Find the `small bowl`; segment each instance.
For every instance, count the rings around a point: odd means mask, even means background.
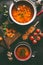
[[[34,13],[32,18],[29,22],[23,23],[21,23],[15,20],[13,17],[11,11],[12,13],[12,9],[14,5],[14,2],[10,5],[9,12],[10,17],[12,21],[19,25],[27,25],[33,22],[36,17],[36,13],[37,13],[36,7],[32,1],[18,1],[17,3],[18,5],[23,3],[26,3],[26,5],[29,4],[33,9]],[[18,3],[19,3],[20,4],[18,4]]]
[[[15,49],[14,49],[14,55],[16,59],[20,61],[26,61],[30,59],[32,55],[32,50],[31,50],[31,47],[27,44],[27,42],[19,42],[19,44],[15,47]],[[23,48],[25,49],[25,53],[24,54],[25,56],[22,55],[23,54]],[[28,50],[28,53],[27,53],[26,48]],[[18,55],[18,53],[21,54],[21,56],[20,55]],[[22,48],[21,51],[20,48]],[[26,53],[27,53],[27,54]],[[28,54],[29,53],[29,54]]]

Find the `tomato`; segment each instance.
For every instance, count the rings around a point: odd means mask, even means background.
[[[38,34],[42,37],[43,37],[43,33]]]
[[[34,36],[37,36],[38,35],[35,31],[34,34]]]
[[[36,32],[39,33],[40,31],[40,29],[36,29]]]
[[[41,38],[40,36],[37,36],[37,37],[38,42]]]
[[[32,36],[30,36],[30,40],[34,40],[34,37]]]
[[[37,44],[37,40],[33,40],[33,44]]]

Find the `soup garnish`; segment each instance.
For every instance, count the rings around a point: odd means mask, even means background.
[[[15,52],[17,57],[21,59],[25,59],[30,56],[30,49],[27,47],[23,45],[19,46],[16,50],[16,52]]]

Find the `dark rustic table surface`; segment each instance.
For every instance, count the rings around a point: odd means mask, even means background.
[[[34,46],[30,40],[26,40],[26,43],[27,41],[30,45],[30,47],[31,47],[33,52],[37,52],[35,55],[35,57],[28,60],[29,61],[22,62],[17,60],[14,56],[13,54],[13,60],[12,61],[8,60],[8,58],[6,54],[7,54],[8,48],[7,50],[4,43],[3,43],[5,48],[1,48],[3,49],[0,48],[0,50],[2,50],[2,52],[0,51],[1,52],[0,55],[0,65],[43,65],[43,38],[38,42],[39,43],[35,45]],[[43,32],[43,12],[40,16],[36,17],[36,18],[32,24],[25,26],[20,26],[14,23],[10,23],[12,22],[10,19],[8,26],[11,27],[15,28],[16,30],[22,34],[32,25],[38,20],[39,20],[39,23],[37,27],[38,28]],[[6,16],[3,15],[5,10],[6,9],[2,6],[6,5],[7,6],[6,10],[9,10],[9,7],[12,2],[12,0],[1,0],[3,1],[0,0],[0,11],[1,9],[0,14],[0,26],[3,25],[1,24],[7,20],[9,20],[8,17],[9,19],[9,14]],[[21,37],[15,41],[11,46],[10,52],[11,50],[12,54],[17,43],[23,41],[21,38]],[[37,12],[38,12],[43,9],[43,6],[38,6],[37,8]],[[1,35],[1,34],[0,33],[0,35]]]

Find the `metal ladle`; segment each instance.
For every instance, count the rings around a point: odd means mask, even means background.
[[[18,9],[17,1],[13,0],[15,8],[16,8],[17,11]]]

